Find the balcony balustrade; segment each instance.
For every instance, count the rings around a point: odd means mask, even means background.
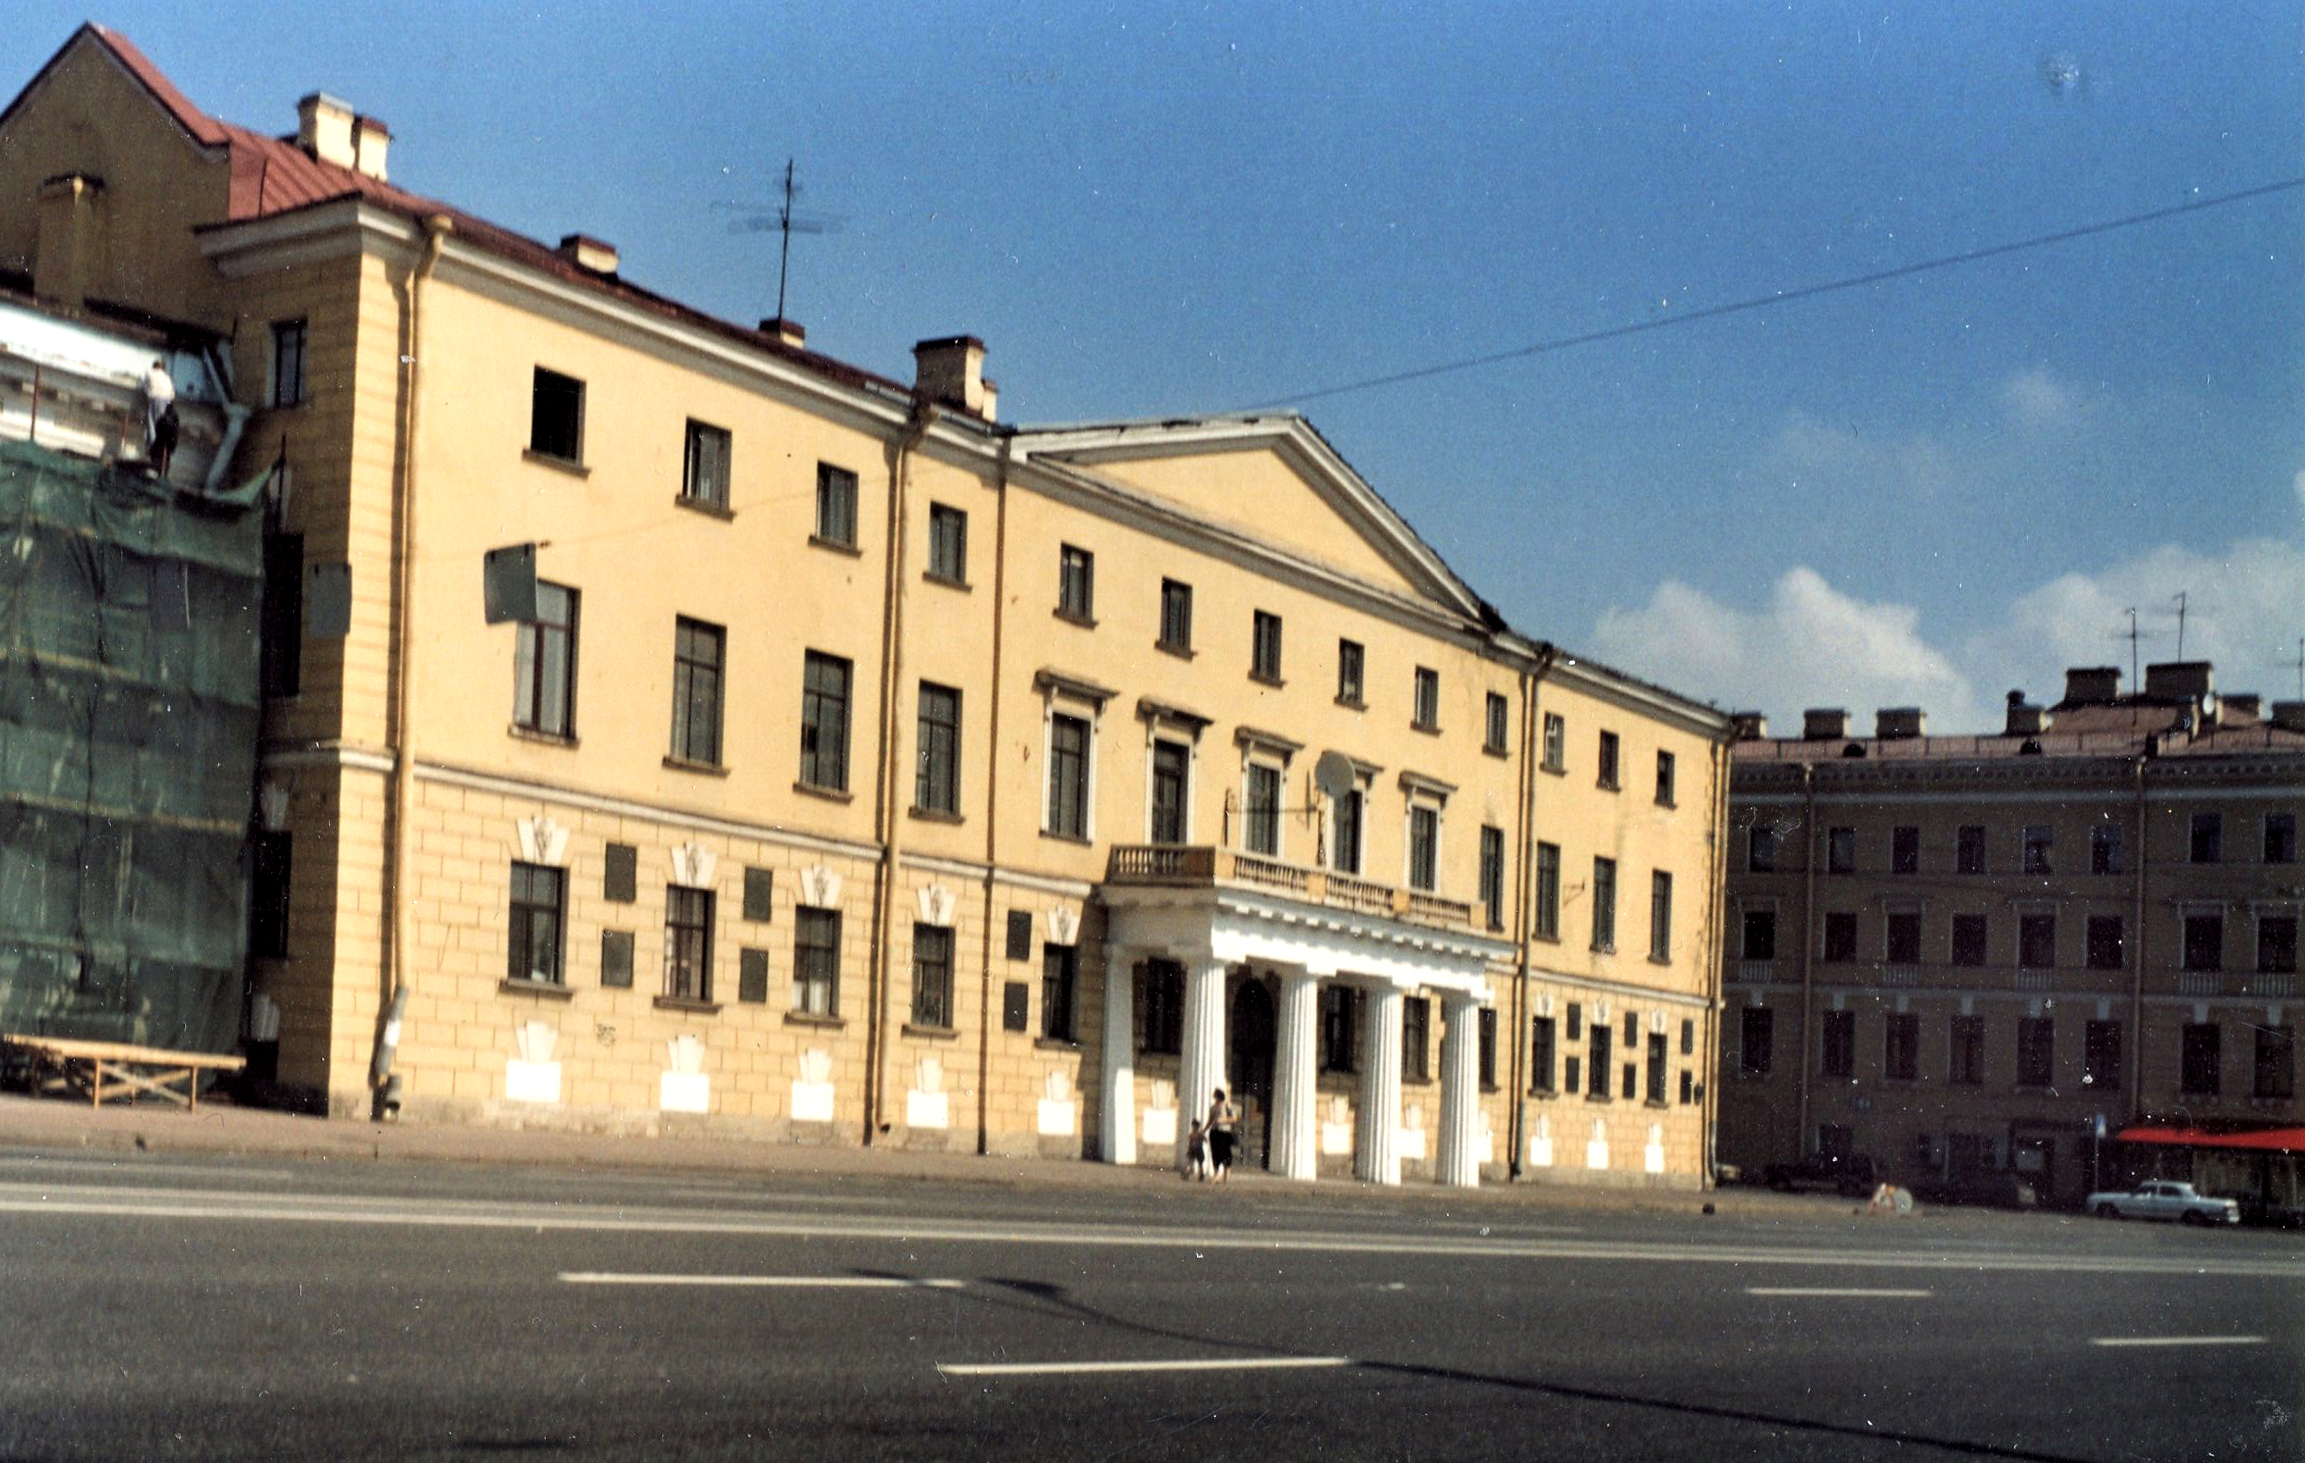
[[[1471,928],[1475,910],[1471,903],[1227,849],[1190,845],[1115,845],[1108,861],[1107,882],[1124,885],[1170,885],[1244,888],[1356,913],[1453,929]]]

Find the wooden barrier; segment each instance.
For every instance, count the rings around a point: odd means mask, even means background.
[[[110,1098],[151,1095],[196,1110],[200,1074],[211,1071],[239,1072],[246,1064],[243,1056],[178,1051],[121,1043],[42,1036],[0,1033],[0,1047],[27,1053],[33,1064],[39,1091],[85,1091],[95,1107]]]

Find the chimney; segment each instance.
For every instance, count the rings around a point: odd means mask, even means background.
[[[1921,708],[1915,707],[1879,708],[1876,714],[1876,737],[1881,740],[1913,739],[1925,736],[1926,712]]]
[[[1844,708],[1809,708],[1803,712],[1803,739],[1808,740],[1831,740],[1848,736],[1849,715]]]
[[[563,258],[592,273],[603,275],[616,275],[619,265],[619,254],[614,245],[580,233],[571,233],[561,239],[556,252]]]
[[[353,127],[354,167],[363,174],[380,182],[387,181],[386,156],[390,141],[389,129],[381,120],[364,115],[355,116]]]
[[[2271,721],[2277,727],[2291,731],[2305,733],[2305,701],[2276,701],[2271,704]]]
[[[991,404],[996,398],[980,374],[986,348],[982,341],[970,335],[919,341],[913,349],[916,360],[916,389],[927,398],[990,420]]]
[[[2213,688],[2212,663],[2205,661],[2151,663],[2146,666],[2145,694],[2148,698],[2163,700],[2198,701],[2212,694]]]
[[[2006,735],[2032,737],[2048,730],[2054,718],[2040,706],[2026,702],[2022,691],[2014,688],[2007,695]]]
[[[760,332],[774,337],[784,345],[797,349],[805,349],[806,331],[800,324],[782,317],[775,317],[760,320],[758,327]]]
[[[353,111],[348,103],[322,92],[314,92],[299,100],[297,144],[306,152],[319,161],[349,168],[356,166]]]
[[[2221,698],[2224,709],[2253,719],[2262,719],[2262,697],[2257,693],[2228,693]]]
[[[1758,711],[1743,711],[1731,713],[1732,733],[1737,740],[1765,740],[1768,734],[1765,714]]]
[[[2100,666],[2096,667],[2072,667],[2067,670],[2063,705],[2070,706],[2113,703],[2119,696],[2120,673],[2118,667]]]
[[[37,299],[72,310],[81,309],[99,262],[100,237],[96,215],[104,187],[100,179],[82,173],[50,177],[39,188],[37,230],[33,268],[33,293]]]

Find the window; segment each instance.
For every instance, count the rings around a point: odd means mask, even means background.
[[[1494,1090],[1497,1086],[1496,1048],[1498,1027],[1498,1014],[1495,1008],[1483,1006],[1477,1012],[1477,1028],[1478,1050],[1477,1054],[1478,1080],[1483,1090]]]
[[[1743,911],[1741,948],[1743,960],[1766,961],[1775,959],[1776,911],[1772,908],[1754,908]]]
[[[1094,555],[1087,550],[1067,544],[1060,547],[1060,580],[1057,612],[1064,617],[1084,622],[1093,622],[1094,577]]]
[[[2265,816],[2263,828],[2262,857],[2264,862],[2270,864],[2289,864],[2297,861],[2297,821],[2294,813],[2270,813]]]
[[[774,869],[759,867],[746,867],[743,872],[740,908],[741,919],[751,923],[765,923],[773,919],[774,897]]]
[[[1674,753],[1659,750],[1657,757],[1655,802],[1662,806],[1674,806],[1676,799],[1675,793],[1676,765]]]
[[[1043,1015],[1042,1032],[1044,1039],[1068,1042],[1076,1040],[1076,1014],[1075,1005],[1078,946],[1049,944],[1043,947],[1042,1008]]]
[[[1773,1010],[1767,1007],[1747,1006],[1740,1009],[1740,1072],[1748,1076],[1767,1076],[1773,1066]]]
[[[283,958],[287,957],[291,902],[292,833],[268,830],[259,830],[252,837],[251,854],[249,953],[259,958]]]
[[[1776,867],[1777,838],[1775,829],[1772,825],[1758,824],[1749,829],[1748,844],[1748,871],[1757,873],[1774,872]]]
[[[800,781],[810,787],[845,792],[847,785],[850,701],[851,661],[811,650],[805,654],[801,731]]]
[[[1409,813],[1408,879],[1411,889],[1430,893],[1436,888],[1437,876],[1438,810],[1430,806],[1420,804],[1411,806]]]
[[[1953,1084],[1978,1085],[1984,1081],[1984,1018],[1971,1015],[1958,1015],[1951,1018],[1949,1048],[1948,1078]]]
[[[1961,825],[1957,831],[1956,848],[1956,871],[1961,874],[1984,874],[1987,870],[1986,831],[1982,825]]]
[[[611,842],[604,847],[602,897],[606,902],[633,903],[637,898],[637,849],[634,845]]]
[[[1258,680],[1277,683],[1281,680],[1282,658],[1282,621],[1279,616],[1262,610],[1253,612],[1251,675]]]
[[[1900,826],[1892,829],[1891,870],[1892,874],[1907,875],[1918,873],[1920,864],[1920,829],[1916,826]]]
[[[1486,910],[1487,928],[1500,931],[1504,926],[1504,830],[1491,826],[1482,826],[1479,837],[1480,877],[1480,896]]]
[[[2252,1094],[2257,1099],[2288,1099],[2294,1097],[2294,1035],[2292,1026],[2259,1026],[2254,1028],[2254,1075]]]
[[[2089,1020],[2085,1027],[2084,1058],[2084,1085],[2094,1090],[2107,1092],[2118,1091],[2122,1084],[2122,1027],[2119,1022],[2107,1020]]]
[[[578,594],[573,589],[539,580],[536,586],[537,619],[517,626],[514,724],[522,729],[549,736],[572,737]]]
[[[1405,1081],[1426,1081],[1429,1075],[1428,1052],[1430,1037],[1430,1002],[1423,997],[1408,997],[1403,1000],[1402,1076]]]
[[[1662,1105],[1668,1101],[1668,1062],[1667,1039],[1662,1033],[1652,1033],[1646,1039],[1646,1100],[1653,1105]]]
[[[2098,970],[2118,970],[2124,965],[2124,936],[2123,921],[2120,916],[2091,915],[2086,921],[2086,964],[2088,968]]]
[[[260,615],[260,686],[265,698],[287,698],[299,695],[301,647],[303,633],[302,594],[304,566],[304,540],[301,534],[267,533],[263,544],[264,574]]]
[[[1531,1048],[1530,1087],[1532,1092],[1550,1094],[1554,1089],[1555,1071],[1556,1028],[1554,1019],[1548,1016],[1540,1016],[1532,1019],[1531,1032]]]
[[[571,463],[581,462],[585,383],[538,366],[533,379],[530,453]]]
[[[919,689],[915,807],[923,811],[958,814],[958,763],[961,693],[956,689],[923,681]]]
[[[1650,960],[1662,963],[1670,960],[1672,896],[1672,875],[1664,871],[1652,871],[1651,932]]]
[[[1633,1100],[1637,1093],[1637,1066],[1635,1062],[1627,1061],[1622,1068],[1622,1080],[1621,1097],[1627,1101]]]
[[[1884,958],[1889,964],[1906,965],[1916,964],[1920,961],[1921,929],[1921,917],[1918,911],[1887,912],[1884,923]]]
[[[1048,802],[1046,827],[1049,832],[1073,838],[1086,838],[1090,724],[1084,719],[1056,712],[1051,716]]]
[[[1610,1064],[1613,1030],[1607,1023],[1595,1020],[1589,1027],[1589,1049],[1586,1096],[1606,1100],[1609,1095]]]
[[[820,462],[817,469],[815,538],[824,543],[845,548],[855,548],[857,544],[857,474],[846,469]]]
[[[1854,1074],[1854,1013],[1846,1010],[1822,1012],[1822,1055],[1821,1074],[1827,1077],[1848,1078]]]
[[[952,1026],[953,933],[950,928],[915,922],[913,929],[913,962],[912,1023],[921,1027],[948,1029]]]
[[[685,501],[725,510],[730,500],[731,437],[728,431],[692,419],[687,422],[683,479],[681,496]]]
[[[1338,650],[1338,681],[1337,700],[1352,707],[1363,705],[1364,685],[1364,647],[1356,641],[1340,639]]]
[[[1186,841],[1191,751],[1187,744],[1155,739],[1152,752],[1150,825],[1147,837],[1155,844],[1181,844]]]
[[[1536,875],[1535,906],[1533,912],[1534,933],[1540,938],[1554,940],[1559,937],[1561,852],[1556,844],[1539,842],[1536,851]]]
[[[1621,746],[1618,734],[1602,730],[1598,740],[1597,781],[1599,786],[1613,790],[1620,786],[1620,756]]]
[[[2121,873],[2121,831],[2118,825],[2100,822],[2092,827],[2091,842],[2091,873],[2100,875]]]
[[[967,582],[967,515],[964,510],[932,502],[929,511],[929,578],[960,586]]]
[[[1565,771],[1565,720],[1563,716],[1553,713],[1545,713],[1542,720],[1543,743],[1542,765],[1545,770],[1557,772]]]
[[[2030,1017],[2019,1019],[2017,1039],[2017,1082],[2019,1086],[2044,1087],[2051,1085],[2054,1077],[2054,1020],[2048,1017]]]
[[[2222,915],[2218,913],[2186,914],[2183,923],[2183,969],[2189,971],[2216,971],[2222,969]]]
[[[828,1018],[838,1017],[839,954],[841,922],[839,911],[802,906],[796,910],[793,1011]]]
[[[2183,1026],[2181,1036],[2180,1091],[2189,1095],[2215,1095],[2221,1092],[2221,1035],[2219,1026],[2214,1023],[2188,1023]]]
[[[1846,911],[1830,911],[1825,914],[1823,926],[1823,959],[1828,962],[1853,962],[1857,957],[1857,914]]]
[[[1484,734],[1484,751],[1501,754],[1506,753],[1509,733],[1509,705],[1506,696],[1490,691],[1485,697]]]
[[[2026,874],[2047,874],[2052,872],[2053,830],[2050,825],[2029,825],[2024,828],[2022,850],[2022,872]]]
[[[1833,874],[1854,873],[1856,866],[1856,830],[1852,827],[1830,827],[1827,832],[1827,872]]]
[[[1281,772],[1277,766],[1253,761],[1247,766],[1243,824],[1244,846],[1248,852],[1276,858],[1279,852],[1281,785]]]
[[[1436,669],[1417,667],[1414,673],[1413,698],[1413,724],[1418,730],[1438,731],[1439,674]]]
[[[273,349],[271,408],[294,406],[305,400],[308,327],[305,319],[274,322],[271,328]]]
[[[562,944],[565,880],[564,870],[516,861],[512,864],[511,876],[507,979],[558,984],[564,980]]]
[[[1595,951],[1609,952],[1615,949],[1615,918],[1616,862],[1612,859],[1597,856],[1594,861],[1592,947]]]
[[[1950,964],[1960,967],[1981,967],[1987,962],[1988,918],[1982,915],[1954,915],[1951,921],[1951,947]]]
[[[2196,864],[2214,864],[2221,861],[2222,834],[2222,818],[2220,813],[2212,811],[2195,813],[2191,816],[2190,831],[2189,861]]]
[[[1886,1016],[1884,1026],[1884,1076],[1891,1080],[1914,1081],[1918,1074],[1918,1014],[1910,1012],[1891,1012]]]
[[[1695,1025],[1693,1019],[1684,1018],[1681,1022],[1679,1050],[1682,1056],[1694,1055]]]
[[[1331,849],[1331,867],[1338,872],[1358,876],[1362,866],[1362,837],[1366,797],[1360,789],[1354,788],[1335,799],[1332,808],[1334,828]]]
[[[710,978],[714,896],[711,891],[678,886],[668,886],[666,904],[666,968],[664,994],[669,999],[708,1003],[711,998]]]
[[[1160,593],[1160,618],[1158,643],[1161,648],[1177,651],[1190,651],[1192,638],[1192,586],[1178,581],[1163,578]]]
[[[2296,916],[2261,914],[2257,922],[2258,945],[2257,968],[2261,973],[2278,974],[2294,974],[2298,968],[2298,921]]]
[[[1355,1026],[1356,994],[1353,988],[1331,982],[1321,986],[1320,1062],[1323,1071],[1347,1073],[1355,1070]]]
[[[677,760],[704,765],[718,765],[721,752],[721,694],[725,633],[721,627],[683,617],[676,620],[676,653],[673,700],[672,756]]]
[[[2019,918],[2019,967],[2030,969],[2049,969],[2055,966],[2055,946],[2056,918],[2054,914],[2024,914]]]
[[[1179,962],[1155,958],[1146,963],[1144,1052],[1177,1055],[1181,1050],[1185,971]]]

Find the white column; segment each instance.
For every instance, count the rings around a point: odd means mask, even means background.
[[[1401,1111],[1404,993],[1389,984],[1370,990],[1365,1004],[1370,1018],[1361,1087],[1356,1174],[1364,1180],[1382,1185],[1400,1184],[1399,1130]]]
[[[1307,971],[1292,971],[1283,977],[1277,1028],[1270,1170],[1290,1179],[1311,1180],[1316,1176],[1318,1155],[1316,1077],[1319,1007],[1318,979]]]
[[[1134,1088],[1133,965],[1134,951],[1106,946],[1104,993],[1105,1013],[1103,1028],[1103,1086],[1101,1096],[1100,1148],[1106,1163],[1133,1164],[1137,1159],[1136,1109]]]
[[[1207,1115],[1215,1089],[1226,1086],[1225,964],[1204,958],[1188,964],[1185,982],[1182,1041],[1178,1083],[1177,1162],[1181,1169],[1191,1125]]]
[[[1443,997],[1445,1025],[1441,1051],[1441,1112],[1436,1178],[1443,1185],[1477,1187],[1479,1183],[1478,1123],[1479,1099],[1478,1083],[1479,1003],[1470,993],[1450,992]]]

